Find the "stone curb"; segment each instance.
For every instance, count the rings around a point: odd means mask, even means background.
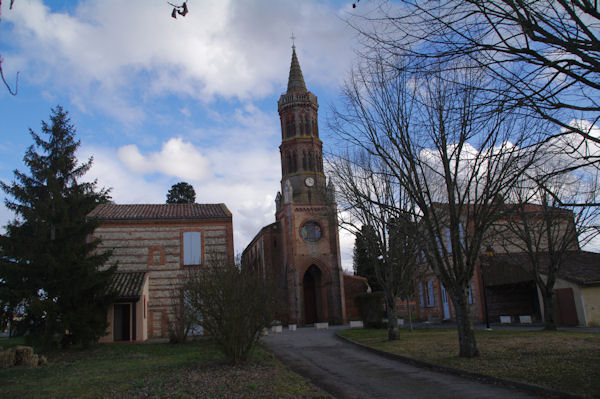
[[[454,368],[435,364],[404,356],[379,350],[365,345],[340,335],[338,330],[334,336],[342,341],[347,342],[368,351],[389,359],[401,361],[417,367],[467,378],[488,384],[504,386],[510,388],[514,388],[548,398],[556,398],[581,399],[585,397],[570,393],[567,393],[531,384],[514,381]]]

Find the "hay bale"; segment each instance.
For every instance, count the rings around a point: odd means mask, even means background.
[[[0,351],[0,369],[8,368],[14,366],[15,360],[15,353],[14,349],[9,349],[5,351]]]
[[[37,366],[38,361],[38,357],[34,353],[33,348],[28,346],[18,346],[14,348],[15,350],[15,366],[23,365],[28,366]]]
[[[39,356],[39,361],[38,365],[41,366],[46,366],[48,363],[46,356],[42,355]]]

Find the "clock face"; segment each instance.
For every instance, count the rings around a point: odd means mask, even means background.
[[[309,177],[308,176],[305,180],[305,182],[306,186],[311,187],[313,186],[315,182],[314,179],[315,178]]]

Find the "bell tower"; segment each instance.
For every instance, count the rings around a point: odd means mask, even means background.
[[[280,146],[281,167],[282,171],[281,189],[284,204],[312,204],[325,202],[326,182],[323,172],[322,143],[319,138],[318,121],[318,106],[317,97],[305,88],[306,87],[294,44],[288,82],[287,91],[281,95],[278,104],[278,112],[280,117],[282,142]]]
[[[280,262],[276,269],[280,270],[279,281],[285,281],[286,292],[281,301],[287,304],[288,312],[282,319],[303,325],[321,322],[339,323],[345,321],[345,306],[343,290],[343,273],[341,268],[337,219],[337,207],[332,196],[333,188],[326,186],[326,178],[323,169],[322,142],[319,137],[317,97],[307,90],[295,49],[292,45],[292,56],[287,89],[279,98],[278,105],[281,127],[281,138],[280,153],[282,177],[281,190],[276,199],[276,222],[272,228],[278,235]]]
[[[344,277],[341,265],[336,205],[332,186],[326,186],[326,177],[323,170],[322,143],[319,137],[317,97],[307,90],[295,49],[292,45],[292,56],[287,91],[279,97],[278,106],[281,128],[280,156],[282,177],[281,182],[281,191],[276,194],[275,222],[263,227],[242,254],[242,267],[250,268],[264,276],[269,276],[276,285],[278,301],[283,309],[277,318],[285,324],[307,325],[324,322],[338,324],[346,321],[344,286]]]

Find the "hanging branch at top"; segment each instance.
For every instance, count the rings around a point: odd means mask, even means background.
[[[15,90],[13,91],[8,83],[5,78],[2,67],[2,59],[0,55],[0,76],[4,84],[11,95],[16,96],[18,92],[18,88],[19,72],[16,73],[16,75]]]
[[[16,96],[18,92],[18,86],[19,72],[17,72],[16,77],[15,89],[14,92],[8,83],[5,78],[2,67],[2,58],[0,54],[0,76],[4,84],[8,90],[11,95]],[[15,0],[10,0],[9,10],[12,10],[13,5]],[[1,16],[1,7],[2,1],[0,0],[0,18]],[[0,20],[1,22],[1,17]]]
[[[178,14],[184,17],[187,15],[188,11],[187,5],[187,1],[184,1],[182,5],[178,6],[169,2],[167,3],[170,5],[174,7],[172,12],[171,14],[172,18],[177,18],[177,14]]]
[[[9,10],[12,10],[13,5],[15,0],[12,0],[10,1]],[[0,1],[0,7],[1,5],[1,0]]]

